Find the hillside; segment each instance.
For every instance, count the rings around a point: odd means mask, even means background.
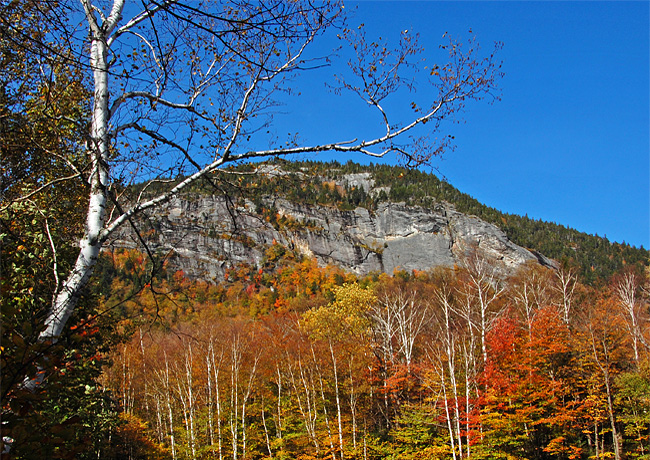
[[[203,223],[192,229],[187,217],[214,212],[216,201],[202,211],[190,204],[175,203],[178,222],[167,230],[167,234],[183,234],[183,242],[193,239],[192,233],[198,233],[199,237],[220,239],[222,250],[215,256],[221,260],[234,256],[236,262],[255,262],[265,250],[260,246],[257,257],[246,251],[258,243],[267,246],[274,239],[295,246],[325,245],[320,254],[351,251],[356,254],[319,258],[320,262],[337,264],[358,273],[367,273],[374,270],[390,272],[395,268],[428,269],[432,265],[450,265],[458,261],[450,254],[425,258],[420,263],[410,260],[405,264],[396,260],[386,263],[390,238],[397,252],[395,238],[422,231],[403,222],[397,234],[390,234],[381,229],[377,232],[376,214],[409,211],[402,219],[418,222],[426,214],[425,219],[447,219],[447,215],[478,217],[474,222],[482,229],[469,229],[473,224],[465,221],[463,233],[487,233],[504,248],[507,240],[529,251],[537,257],[543,255],[560,263],[578,267],[584,282],[591,283],[606,279],[626,265],[648,264],[648,251],[625,244],[611,243],[605,238],[586,234],[561,225],[502,212],[483,204],[432,174],[388,165],[368,165],[277,160],[263,165],[244,165],[221,172],[217,180],[205,182],[178,199],[190,202],[211,199],[221,200],[222,214],[214,219],[219,225]],[[324,242],[314,243],[314,237],[332,231],[328,221],[344,219],[339,223],[343,229],[360,219],[371,219],[372,230],[357,229],[341,238],[327,236]],[[452,229],[446,241],[429,239],[428,246],[402,244],[399,250],[413,254],[434,251],[436,246],[453,246]],[[161,230],[162,215],[172,212],[169,206],[150,218],[150,231]],[[261,222],[265,222],[276,231],[263,235]],[[305,252],[308,256],[320,255],[310,246]],[[431,232],[438,235],[441,229],[434,224]],[[498,228],[505,236],[498,236],[492,226]],[[465,245],[478,244],[475,237]],[[230,223],[225,222],[236,214],[237,218]],[[179,248],[182,254],[184,247],[182,241]],[[242,244],[235,248],[233,240]],[[179,213],[188,211],[182,219]]]

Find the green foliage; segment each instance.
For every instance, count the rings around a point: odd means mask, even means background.
[[[0,260],[2,310],[2,349],[0,371],[2,375],[2,435],[11,438],[11,456],[17,459],[64,458],[82,458],[94,457],[107,448],[112,431],[118,424],[117,411],[109,393],[97,383],[109,348],[117,338],[113,333],[112,317],[97,314],[96,303],[92,298],[84,297],[64,336],[55,343],[41,340],[39,336],[56,284],[52,267],[54,259],[58,263],[57,268],[62,271],[70,266],[70,255],[75,252],[53,225],[43,231],[44,220],[55,219],[29,203],[24,204],[16,203],[0,215],[1,228],[0,239],[3,256]],[[24,383],[29,380],[38,382],[33,389]],[[51,246],[57,247],[56,260]]]
[[[638,371],[621,374],[616,381],[619,390],[617,397],[617,403],[621,411],[619,418],[623,424],[627,442],[625,450],[630,458],[650,458],[650,417],[650,363],[646,363]]]
[[[435,408],[425,404],[407,403],[402,406],[400,413],[395,419],[393,428],[390,430],[389,435],[400,458],[408,459],[423,458],[420,454],[428,447],[439,442],[438,438],[440,434],[437,422],[438,417]]]

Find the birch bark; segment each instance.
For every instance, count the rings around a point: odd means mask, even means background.
[[[120,19],[124,5],[124,0],[115,0],[110,16],[100,25],[95,16],[95,11],[89,0],[81,0],[91,32],[90,59],[94,85],[93,108],[90,131],[90,138],[87,143],[88,156],[90,157],[91,173],[89,178],[90,194],[84,235],[80,242],[80,251],[73,269],[55,298],[50,312],[45,322],[45,328],[40,335],[41,339],[52,339],[60,335],[77,302],[83,288],[91,275],[101,248],[100,236],[106,220],[107,189],[109,177],[109,147],[108,124],[109,120],[108,55],[107,39]]]

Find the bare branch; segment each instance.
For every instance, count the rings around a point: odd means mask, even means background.
[[[101,34],[101,29],[97,22],[94,13],[96,9],[92,4],[91,6],[90,0],[80,0],[84,8],[89,26],[93,34],[97,35]]]

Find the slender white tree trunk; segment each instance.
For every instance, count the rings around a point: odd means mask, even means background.
[[[262,400],[261,417],[265,435],[265,439],[267,448],[267,450],[269,453],[269,458],[273,457],[268,430],[265,417],[265,412],[263,398]]]
[[[215,393],[216,403],[217,429],[218,449],[219,459],[223,460],[223,447],[222,442],[223,438],[222,433],[221,416],[222,418],[221,409],[220,391],[219,382],[219,377],[220,369],[223,358],[223,351],[221,352],[220,361],[217,366],[215,358],[214,349],[211,340],[210,345],[210,359],[212,363],[212,367],[214,376]]]
[[[440,376],[443,393],[444,402],[446,419],[447,419],[447,425],[450,441],[450,448],[451,446],[453,460],[456,460],[457,458],[455,443],[455,435],[454,431],[452,427],[452,418],[450,412],[447,393],[446,388],[446,384],[444,376],[444,368],[441,364],[441,369]]]
[[[293,369],[289,366],[289,374],[298,405],[299,410],[303,418],[307,433],[313,443],[317,453],[321,450],[315,432],[315,426],[317,418],[315,399],[313,395],[313,378],[309,378],[309,385],[303,368],[301,359],[299,357],[298,362],[300,373],[300,385],[298,385]],[[304,404],[301,395],[304,390],[305,398]]]
[[[339,444],[341,460],[345,459],[344,458],[344,443],[342,425],[342,415],[339,390],[338,371],[337,362],[334,354],[333,347],[330,340],[329,346],[333,365],[335,386],[335,393],[337,409],[338,434],[339,440]]]
[[[312,347],[312,353],[313,359],[318,375],[320,387],[320,393],[322,401],[323,407],[324,420],[328,435],[329,442],[332,459],[336,460],[335,447],[333,442],[333,438],[328,418],[327,405],[327,401],[325,395],[324,389],[323,378],[320,368],[318,365],[314,349]]]
[[[212,366],[211,362],[212,342],[210,342],[208,354],[206,354],[207,392],[208,426],[209,433],[210,449],[213,455],[216,456],[215,450],[214,448],[215,444],[214,437],[213,407],[212,386]]]
[[[170,446],[173,460],[176,460],[175,439],[174,431],[173,414],[171,402],[171,390],[169,378],[169,369],[167,357],[166,352],[164,356],[165,362],[165,383],[166,403],[168,411],[169,422],[170,436]]]
[[[185,429],[186,439],[188,452],[192,450],[192,445],[191,441],[189,424],[188,413],[188,409],[187,402],[185,399],[185,393],[181,385],[180,379],[177,379],[177,385],[178,397],[181,403],[182,412]]]
[[[282,376],[279,365],[276,364],[276,370],[278,379],[277,383],[278,387],[277,402],[277,414],[276,435],[277,439],[282,440]]]
[[[144,342],[143,337],[142,330],[140,327],[139,332],[139,339],[142,361],[142,377],[144,384],[144,392],[143,397],[145,405],[145,411],[148,415],[149,412],[150,414],[149,399],[148,376],[145,353]]]
[[[353,448],[356,453],[357,447],[357,410],[358,396],[355,392],[352,363],[353,361],[353,356],[354,355],[350,354],[349,368],[350,374],[350,405],[352,420],[352,434]]]
[[[194,415],[195,409],[193,389],[193,357],[191,345],[188,343],[188,351],[185,358],[186,378],[187,388],[189,431],[189,437],[192,455],[192,459],[196,459],[196,450],[195,427],[195,419]]]
[[[232,452],[232,456],[233,460],[237,460],[238,456],[238,446],[239,442],[238,437],[238,418],[239,396],[238,392],[241,352],[239,348],[239,343],[238,338],[233,338],[233,342],[231,348],[231,385],[230,408],[230,424]]]
[[[639,324],[640,310],[640,306],[636,296],[638,281],[633,273],[627,273],[614,285],[614,292],[622,308],[627,326],[628,331],[631,336],[635,360],[638,366],[640,357],[639,352],[639,343],[643,336]]]
[[[260,353],[255,358],[253,366],[250,372],[249,379],[245,394],[242,399],[241,419],[242,435],[242,456],[246,458],[247,443],[246,420],[246,412],[247,404],[250,398],[253,388],[254,381],[256,376],[257,367],[260,359]]]
[[[447,357],[447,362],[450,381],[452,388],[454,403],[455,430],[458,443],[459,453],[460,457],[463,458],[462,432],[461,434],[460,418],[459,397],[456,376],[456,367],[455,354],[456,348],[455,341],[451,325],[451,307],[445,295],[441,293],[442,306],[445,318],[445,342]],[[454,448],[454,459],[456,455]],[[452,440],[452,450],[453,448],[453,438]],[[444,377],[443,379],[443,388],[444,386]]]
[[[133,399],[132,392],[132,379],[130,362],[129,355],[127,352],[127,348],[126,344],[123,348],[122,357],[122,407],[124,412],[128,414],[132,413],[132,403]]]
[[[569,325],[572,306],[573,297],[576,285],[577,279],[576,275],[570,270],[565,270],[561,268],[556,271],[557,283],[555,286],[555,290],[560,293],[561,299],[557,306],[561,307],[565,324]]]
[[[471,403],[471,383],[474,373],[472,370],[474,367],[471,363],[473,362],[473,358],[470,354],[474,344],[472,343],[469,352],[464,344],[465,366],[465,426],[467,435],[466,436],[466,447],[465,452],[466,458],[470,458],[471,453],[470,446],[470,431],[471,427],[470,423]],[[472,376],[470,378],[470,371]]]
[[[605,340],[599,340],[600,344],[602,347],[604,358],[601,360],[596,344],[596,339],[592,331],[591,337],[592,341],[592,347],[594,359],[596,363],[602,372],[606,390],[608,415],[611,429],[615,460],[621,460],[621,451],[619,435],[616,422],[615,413],[613,405],[613,400],[611,384],[611,376],[609,372],[610,360],[608,347]]]
[[[108,102],[109,98],[108,75],[108,52],[107,39],[120,17],[123,6],[123,0],[116,0],[110,17],[100,27],[95,18],[95,12],[87,0],[81,0],[91,29],[90,65],[93,70],[94,88],[94,103],[90,131],[90,138],[86,144],[92,167],[89,179],[90,192],[85,231],[84,235],[80,242],[80,251],[73,269],[55,298],[51,309],[45,322],[45,328],[40,335],[41,340],[55,339],[61,334],[67,320],[71,314],[81,293],[92,272],[101,248],[101,233],[104,227],[107,196],[109,153],[109,138],[108,133],[109,113]]]
[[[156,405],[156,430],[157,438],[158,442],[162,444],[164,440],[164,433],[165,425],[163,421],[163,416],[160,398],[160,396],[157,392],[153,397]]]

